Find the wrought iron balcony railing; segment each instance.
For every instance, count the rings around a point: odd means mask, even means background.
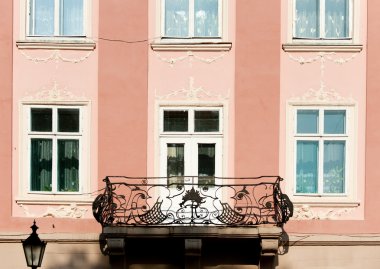
[[[179,177],[163,178],[134,178],[119,176],[115,177],[106,177],[104,181],[106,185],[104,193],[98,195],[93,204],[93,213],[95,218],[103,227],[108,226],[156,226],[179,225],[251,226],[263,224],[271,224],[280,226],[288,221],[293,212],[293,206],[287,195],[282,193],[280,187],[281,177],[273,176],[266,176],[250,178]]]

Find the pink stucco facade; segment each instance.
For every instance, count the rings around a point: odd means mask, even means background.
[[[20,240],[26,237],[34,218],[38,222],[40,237],[49,243],[44,268],[98,268],[128,268],[121,263],[102,255],[99,238],[102,228],[92,215],[92,203],[105,186],[103,180],[106,176],[167,177],[166,146],[172,144],[194,145],[199,143],[216,145],[215,174],[220,177],[252,177],[266,175],[278,175],[284,178],[280,186],[294,204],[294,215],[283,227],[283,248],[278,248],[277,264],[272,268],[379,268],[380,222],[378,207],[380,137],[379,132],[380,109],[379,104],[380,32],[380,4],[377,0],[351,1],[352,37],[346,42],[304,42],[293,38],[294,0],[268,1],[239,0],[235,1],[220,0],[220,35],[217,40],[163,38],[164,1],[156,0],[143,1],[127,0],[87,1],[85,20],[86,37],[77,39],[30,38],[27,33],[28,1],[1,0],[0,5],[0,141],[0,170],[2,174],[0,249],[10,249],[13,257],[22,257]],[[78,194],[29,192],[30,137],[28,109],[34,106],[81,108],[81,180]],[[331,109],[347,111],[347,135],[343,138],[347,146],[345,191],[337,195],[296,193],[296,147],[295,118],[297,109]],[[220,128],[213,134],[169,133],[163,132],[164,110],[195,112],[210,109],[219,112]],[[24,268],[24,261],[18,258],[7,262],[8,268]],[[189,154],[187,172],[198,173],[193,156]],[[165,268],[140,263],[129,268]],[[268,268],[264,264],[241,268]]]

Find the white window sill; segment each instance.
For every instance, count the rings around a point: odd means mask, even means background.
[[[93,40],[89,39],[78,39],[74,40],[64,39],[34,39],[32,40],[20,40],[16,41],[16,46],[20,49],[49,49],[72,50],[93,50],[96,48],[96,44]]]
[[[358,52],[362,51],[363,47],[363,45],[359,44],[317,44],[297,43],[294,43],[290,44],[284,44],[282,45],[282,49],[286,52]]]
[[[30,194],[31,195],[16,198],[16,203],[20,205],[69,205],[73,204],[82,205],[91,205],[93,202],[95,198],[88,195],[59,195],[49,194],[43,195],[37,194],[39,195],[34,195]]]
[[[354,207],[352,208],[360,206],[360,202],[358,201],[306,201],[308,200],[300,201],[295,201],[291,199],[293,204],[296,206],[299,205],[307,205],[311,207]]]
[[[157,51],[212,51],[230,51],[232,47],[232,43],[230,42],[175,42],[177,43],[171,42],[161,42],[159,43],[151,43],[151,46],[152,50]]]

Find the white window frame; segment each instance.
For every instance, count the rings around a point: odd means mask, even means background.
[[[349,36],[338,39],[329,39],[325,38],[325,12],[321,12],[325,10],[325,0],[320,0],[320,12],[319,24],[320,30],[320,37],[314,38],[299,38],[295,36],[296,28],[295,24],[296,16],[296,0],[288,0],[289,6],[289,24],[288,29],[292,29],[288,33],[288,41],[294,43],[314,44],[318,43],[325,44],[350,44],[359,42],[360,18],[360,1],[349,0]]]
[[[88,142],[89,137],[88,130],[88,107],[84,104],[22,104],[22,113],[23,119],[21,120],[22,134],[22,151],[20,167],[21,178],[20,191],[21,197],[28,199],[41,199],[47,195],[54,195],[53,200],[58,197],[66,197],[70,199],[70,197],[84,194],[89,191],[90,185],[88,178],[89,173],[88,168],[88,150],[89,147]],[[79,190],[76,192],[62,192],[58,191],[57,166],[57,143],[58,139],[75,139],[79,141]],[[30,174],[31,170],[31,138],[44,138],[53,140],[52,165],[52,191],[34,191],[30,190],[31,182]],[[57,132],[57,112],[59,108],[68,109],[79,109],[79,132]],[[52,132],[40,132],[31,130],[31,108],[49,108],[53,110],[52,127]],[[28,198],[29,195],[33,195],[32,196]]]
[[[357,175],[356,158],[357,147],[356,140],[356,109],[355,105],[337,105],[289,104],[287,114],[287,129],[286,172],[288,193],[293,202],[298,203],[332,204],[341,203],[356,203],[357,184],[356,179]],[[345,160],[345,193],[323,193],[323,141],[330,140],[346,141]],[[318,182],[318,193],[296,193],[297,140],[319,141]],[[346,132],[344,135],[340,134],[323,134],[323,115],[325,110],[342,110],[346,111]],[[297,110],[319,110],[319,134],[297,134]]]
[[[194,36],[194,0],[189,0],[189,37],[173,37],[165,35],[165,0],[156,0],[156,5],[158,13],[156,15],[159,19],[157,24],[159,29],[157,29],[157,33],[160,33],[161,38],[161,42],[168,43],[184,42],[188,43],[207,42],[223,42],[227,40],[228,12],[228,0],[218,0],[218,36],[214,37],[198,37]]]
[[[159,112],[159,117],[160,161],[160,177],[166,177],[166,168],[167,164],[166,162],[167,150],[166,146],[168,143],[179,144],[184,144],[185,148],[185,167],[184,176],[197,176],[198,160],[198,148],[196,147],[199,143],[210,144],[215,144],[215,177],[223,177],[223,107],[209,107],[205,106],[201,107],[196,106],[192,107],[186,106],[161,106]],[[219,111],[219,132],[194,132],[194,111]],[[164,111],[188,111],[188,132],[164,132],[163,128],[164,124]],[[186,163],[190,164],[186,166]]]
[[[59,26],[58,22],[59,18],[59,4],[55,4],[55,31],[54,35],[50,36],[43,36],[33,35],[30,31],[30,4],[32,0],[22,0],[20,6],[20,26],[21,24],[20,33],[20,40],[27,39],[25,40],[47,41],[51,40],[58,41],[82,41],[90,37],[92,30],[92,0],[83,0],[83,35],[79,36],[71,36],[59,35]],[[54,0],[58,3],[60,0]],[[21,14],[25,14],[24,16]]]

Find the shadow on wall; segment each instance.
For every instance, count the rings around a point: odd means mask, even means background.
[[[108,257],[103,255],[99,250],[99,245],[94,243],[95,244],[78,244],[74,245],[54,243],[48,243],[42,264],[42,268],[47,269],[110,269]]]

